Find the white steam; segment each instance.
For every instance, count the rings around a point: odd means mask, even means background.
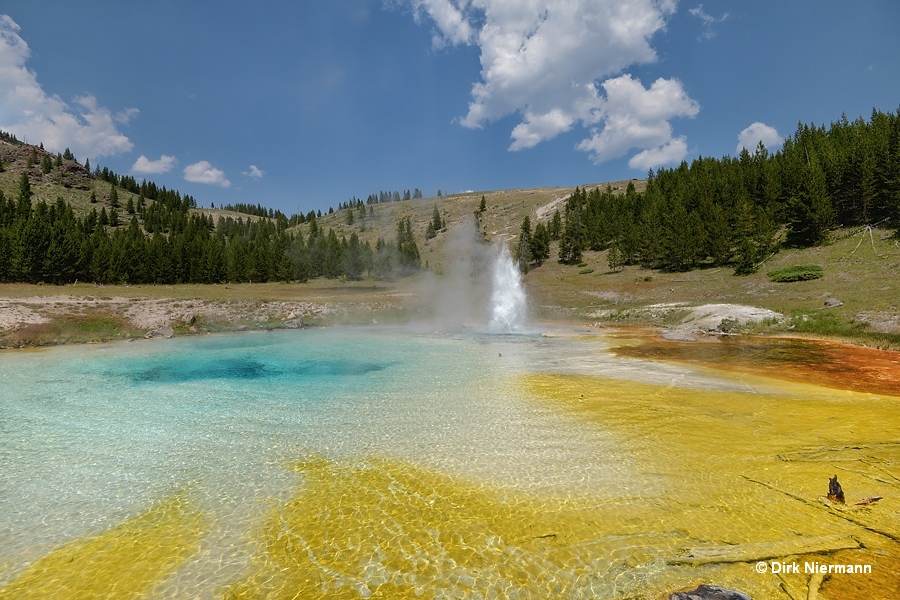
[[[435,260],[435,271],[424,274],[419,296],[428,326],[446,330],[474,329],[494,333],[519,333],[525,331],[527,302],[520,273],[505,244],[499,247],[490,247],[483,242],[474,222],[470,220],[453,227],[443,236],[439,260]]]
[[[500,253],[494,262],[493,269],[491,304],[491,318],[488,329],[491,333],[518,333],[524,331],[527,308],[527,299],[522,283],[522,275],[516,263],[512,260],[506,244],[502,244]]]

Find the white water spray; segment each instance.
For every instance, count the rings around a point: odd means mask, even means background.
[[[493,265],[493,274],[491,304],[491,318],[488,328],[491,333],[516,333],[524,331],[527,306],[527,301],[522,282],[521,272],[509,253],[507,246],[503,243],[502,248]]]

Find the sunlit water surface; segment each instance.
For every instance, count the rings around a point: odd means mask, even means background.
[[[866,550],[844,550],[820,559],[873,563],[877,572],[867,580],[835,579],[822,588],[836,598],[900,587],[899,535],[900,455],[896,399],[613,356],[601,338],[427,334],[381,328],[249,334],[0,354],[0,598],[148,597],[338,597],[657,598],[666,591],[706,582],[730,585],[760,598],[779,597],[784,578],[757,574],[750,563],[699,565],[680,562],[686,548],[840,536],[866,541]],[[883,502],[853,511],[854,523],[799,501],[783,491],[818,502],[834,473],[839,473],[849,497],[884,495]],[[787,582],[805,590],[805,579]]]

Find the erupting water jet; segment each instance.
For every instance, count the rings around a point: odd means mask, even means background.
[[[488,328],[491,333],[520,333],[524,331],[527,308],[527,299],[523,286],[521,273],[517,265],[513,260],[506,245],[504,243],[493,265],[491,305],[491,317]]]

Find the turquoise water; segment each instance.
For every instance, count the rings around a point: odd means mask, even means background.
[[[891,529],[897,521],[888,483],[896,463],[895,399],[712,372],[615,355],[601,336],[448,334],[384,328],[357,328],[224,335],[0,353],[0,598],[143,597],[178,598],[294,597],[302,587],[305,597],[365,598],[375,590],[391,597],[490,597],[655,598],[696,581],[712,581],[775,598],[780,579],[755,575],[750,565],[696,567],[666,562],[687,547],[789,540],[794,537],[853,532],[868,548],[828,559],[846,563],[882,560],[873,588],[896,588],[897,548],[845,522],[824,522],[816,509],[751,481],[760,480],[815,500],[836,471],[851,497],[884,496],[886,500],[859,513],[877,528]],[[866,452],[865,460],[833,463],[818,457],[830,447],[838,457],[851,447]],[[829,597],[879,597],[856,591]]]
[[[419,335],[404,331],[368,329],[292,331],[57,348],[0,354],[0,568],[0,585],[14,578],[28,562],[71,540],[93,535],[146,510],[153,502],[185,489],[213,519],[212,533],[201,556],[179,572],[172,589],[210,594],[209,566],[216,564],[218,584],[241,573],[252,550],[246,539],[268,509],[288,497],[298,481],[289,465],[311,452],[332,459],[384,456],[517,489],[576,488],[598,484],[613,474],[622,479],[628,465],[603,451],[610,446],[601,433],[522,398],[515,375],[534,370],[554,370],[580,348],[572,342],[535,336]]]

